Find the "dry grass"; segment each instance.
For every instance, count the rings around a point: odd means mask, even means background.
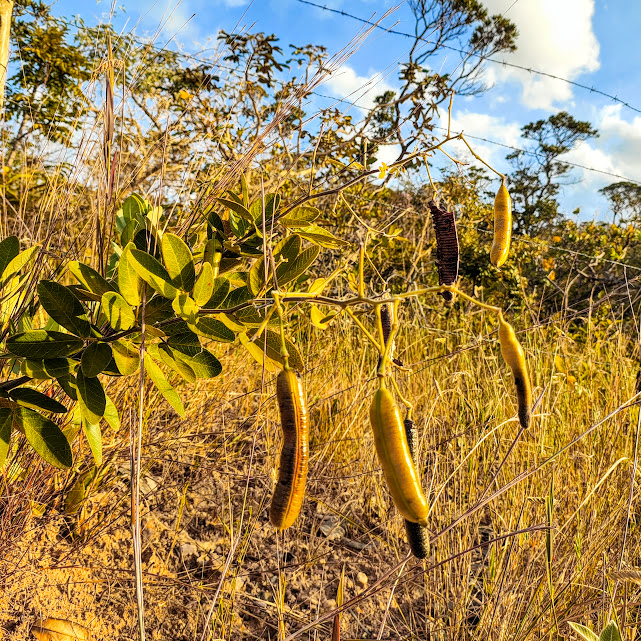
[[[267,512],[280,440],[273,381],[268,374],[261,392],[262,373],[237,346],[220,349],[225,374],[206,384],[181,388],[189,416],[181,421],[149,389],[143,455],[143,554],[149,637],[153,639],[199,639],[213,598],[217,597],[206,638],[275,638],[293,634],[327,614],[325,620],[299,638],[327,639],[341,568],[346,566],[346,607],[342,620],[345,638],[376,638],[384,616],[383,638],[479,638],[502,639],[553,638],[571,619],[598,626],[616,615],[631,640],[638,623],[639,587],[634,583],[609,579],[617,568],[638,565],[635,501],[630,512],[630,535],[622,552],[638,407],[624,408],[539,470],[541,463],[633,397],[636,366],[627,356],[629,343],[618,331],[578,346],[559,325],[535,328],[521,336],[530,356],[537,395],[543,394],[531,429],[514,444],[517,429],[511,377],[501,362],[489,314],[434,315],[435,326],[425,327],[406,321],[398,339],[399,355],[412,369],[398,376],[402,389],[415,401],[425,485],[432,503],[431,528],[436,535],[464,514],[472,512],[434,542],[430,558],[423,564],[411,559],[396,570],[407,554],[402,520],[393,509],[376,460],[366,415],[375,359],[349,324],[337,324],[323,334],[302,326],[298,339],[308,364],[305,378],[311,414],[312,437],[309,486],[301,518],[281,536],[270,527]],[[30,467],[26,477],[7,483],[3,513],[3,598],[1,619],[6,639],[25,639],[34,617],[63,615],[91,625],[96,639],[131,639],[135,621],[127,492],[127,408],[136,400],[128,388],[116,382],[111,389],[126,417],[120,433],[107,435],[108,472],[79,517],[63,517],[60,504],[74,477],[60,472],[55,477],[25,449],[17,459]],[[511,534],[546,524],[545,500],[554,477],[552,603],[547,579],[545,530]],[[332,514],[345,535],[324,537],[319,525]],[[556,353],[564,353],[577,380],[574,384],[554,364]],[[41,518],[26,511],[33,500],[49,506]],[[525,472],[532,474],[502,492],[507,485]],[[474,512],[477,502],[494,494],[494,498]],[[88,463],[86,446],[77,453]]]

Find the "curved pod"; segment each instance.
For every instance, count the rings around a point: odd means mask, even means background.
[[[531,420],[531,412],[532,400],[531,385],[524,352],[511,325],[503,319],[502,315],[499,313],[499,337],[503,358],[510,367],[513,373],[517,392],[518,414],[520,425],[524,428],[528,428]]]
[[[512,210],[511,199],[505,183],[504,178],[495,198],[494,209],[494,231],[493,242],[490,253],[490,260],[497,268],[502,266],[507,259],[509,251],[512,231]]]
[[[270,521],[278,530],[284,530],[291,526],[298,516],[303,500],[308,467],[309,450],[308,441],[308,416],[302,382],[293,370],[282,370],[277,378],[277,397],[283,434],[283,443],[281,451],[278,478],[270,508]]]
[[[430,545],[430,538],[428,529],[423,525],[405,520],[405,525],[406,533],[411,552],[416,558],[423,559],[428,557]],[[410,453],[416,470],[418,470],[418,433],[415,424],[411,418],[404,419],[404,427]]]
[[[370,420],[374,435],[376,449],[392,499],[398,510],[407,521],[427,526],[428,505],[422,490],[409,448],[402,420],[397,406],[390,392],[384,388],[379,388],[375,394],[370,410]]]

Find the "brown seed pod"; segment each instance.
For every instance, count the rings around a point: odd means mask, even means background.
[[[439,280],[439,285],[454,285],[458,279],[459,261],[459,246],[454,212],[448,212],[442,209],[432,199],[429,203],[437,245],[437,264]],[[439,294],[447,301],[451,301],[453,297],[452,293],[446,291]]]
[[[270,521],[278,530],[284,530],[291,526],[297,517],[302,505],[305,489],[309,455],[308,436],[308,418],[305,398],[301,380],[293,370],[282,370],[277,378],[277,398],[279,407],[283,437],[279,468],[278,479],[270,507]]]
[[[420,524],[405,520],[405,525],[406,533],[411,552],[417,558],[422,559],[427,558],[429,552],[430,540],[428,528]],[[410,452],[416,469],[418,470],[418,433],[414,422],[409,418],[405,418],[404,423],[405,432]]]
[[[376,391],[370,410],[370,422],[372,427],[378,458],[394,503],[405,519],[415,523],[427,524],[428,505],[422,490],[409,448],[399,410],[390,392],[382,387]]]
[[[387,341],[391,332],[393,321],[393,306],[390,302],[382,305],[380,310],[381,316],[381,326],[382,324],[384,342],[387,343]],[[402,368],[404,363],[399,359],[393,356],[395,347],[393,343],[390,352],[391,361]],[[381,358],[379,355],[379,366]]]
[[[531,391],[531,386],[524,351],[517,338],[512,326],[504,320],[502,314],[499,314],[499,338],[503,357],[512,370],[514,377],[517,392],[518,414],[520,425],[525,429],[529,427],[531,419],[532,396]]]

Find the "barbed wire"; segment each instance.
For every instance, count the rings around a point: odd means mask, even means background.
[[[532,156],[539,158],[546,157],[536,152],[513,146],[483,137],[466,133],[465,137],[488,143]],[[608,171],[568,161],[558,161],[571,166],[607,175],[633,183],[641,185],[641,181]],[[351,105],[368,112],[376,108],[371,108],[358,104],[357,102],[318,92],[318,91],[310,92],[319,97]],[[433,128],[448,132],[447,128],[434,125]],[[462,132],[450,132],[457,135]]]
[[[297,2],[315,7],[322,10],[344,16],[363,23],[392,34],[414,39],[430,44],[437,44],[441,47],[447,49],[460,53],[467,56],[474,56],[492,63],[524,71],[531,74],[554,79],[605,97],[637,113],[641,113],[641,109],[635,107],[629,103],[613,95],[591,86],[586,85],[557,75],[502,60],[498,60],[494,58],[441,43],[434,42],[413,34],[385,27],[381,25],[360,17],[341,10],[332,8],[325,5],[321,5],[310,0],[296,0]]]

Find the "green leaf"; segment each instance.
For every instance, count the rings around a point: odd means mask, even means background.
[[[100,425],[89,423],[83,419],[82,424],[83,431],[86,437],[90,447],[95,464],[99,467],[102,463],[102,441]]]
[[[311,305],[310,316],[312,322],[314,326],[322,330],[327,329],[332,319],[340,313],[337,311],[333,311],[328,314],[324,314],[316,305]]]
[[[8,454],[9,448],[10,438],[13,420],[13,414],[11,410],[5,407],[6,408],[0,408],[0,470],[4,465]]]
[[[135,315],[131,307],[123,297],[116,292],[111,291],[102,294],[102,308],[109,323],[112,328],[117,331],[127,330],[133,327],[135,323]]]
[[[6,267],[2,274],[2,283],[0,283],[0,287],[3,287],[9,279],[19,272],[22,268],[34,258],[40,249],[40,245],[36,245],[25,250],[12,259]]]
[[[143,282],[131,264],[130,249],[135,246],[130,242],[124,249],[120,258],[118,265],[118,272],[117,276],[118,286],[121,294],[128,304],[136,307],[140,305]]]
[[[173,353],[179,359],[186,363],[194,372],[197,378],[203,378],[207,379],[217,377],[222,371],[222,366],[216,357],[212,353],[205,349],[203,349],[195,354],[188,354],[182,351],[176,349]]]
[[[49,379],[50,377],[44,368],[44,360],[36,360],[26,359],[21,365],[21,373],[33,379],[40,380]]]
[[[177,296],[179,292],[171,283],[169,274],[159,261],[149,254],[139,249],[129,248],[129,260],[131,265],[138,275],[154,289],[164,297],[172,300]]]
[[[300,227],[296,229],[297,233],[303,238],[323,247],[333,249],[344,247],[349,245],[348,242],[336,237],[330,232],[316,225],[312,225],[307,227]]]
[[[91,326],[86,317],[86,311],[75,295],[66,287],[54,281],[42,280],[37,284],[37,290],[42,306],[51,318],[63,327],[78,336],[87,337],[91,335]]]
[[[76,376],[76,382],[78,394],[78,398],[83,418],[91,424],[98,424],[104,414],[106,406],[106,398],[103,386],[97,377],[86,377],[83,373],[81,369],[79,369]]]
[[[210,263],[204,261],[199,275],[195,283],[193,294],[193,298],[196,304],[200,307],[204,306],[210,299],[212,297],[214,285],[213,269]]]
[[[168,232],[163,235],[161,242],[161,249],[164,263],[171,279],[171,283],[176,287],[184,291],[189,292],[193,289],[195,281],[195,268],[191,251],[186,243],[179,237]]]
[[[290,263],[293,262],[300,252],[301,246],[301,237],[296,234],[292,234],[292,235],[280,241],[274,249],[273,253],[275,261],[282,260]]]
[[[83,347],[83,341],[77,337],[57,331],[33,330],[10,336],[5,343],[8,351],[17,356],[29,358],[50,358],[70,356],[74,354]]]
[[[247,207],[249,203],[249,191],[247,181],[245,175],[241,173],[241,181],[242,197],[242,201]]]
[[[122,208],[122,214],[126,221],[139,217],[145,216],[152,208],[150,203],[139,195],[133,192],[124,202]]]
[[[78,400],[77,392],[76,381],[75,377],[70,375],[65,375],[57,378],[57,382],[70,399],[74,401]]]
[[[300,206],[277,221],[288,228],[308,227],[312,223],[319,217],[320,212],[317,208],[309,206]]]
[[[219,308],[228,295],[231,285],[229,279],[223,276],[218,276],[213,282],[213,291],[208,301],[203,307],[210,309],[214,309]]]
[[[74,484],[72,488],[66,496],[64,502],[64,510],[67,515],[71,516],[77,513],[83,500],[85,499],[86,489],[82,477],[80,477]]]
[[[196,322],[199,309],[192,298],[188,294],[180,293],[173,301],[172,306],[176,314],[188,322]]]
[[[264,332],[266,333],[256,339],[255,343],[261,350],[264,349],[268,357],[282,365],[285,364],[280,354],[281,346],[281,340],[280,333],[269,329]],[[292,368],[301,372],[305,369],[302,357],[297,347],[289,338],[285,337],[286,348],[289,354],[289,363]],[[251,339],[256,332],[255,328],[246,332]],[[267,338],[265,346],[265,335]]]
[[[189,365],[175,356],[173,351],[168,345],[162,344],[159,345],[155,344],[150,347],[149,352],[151,356],[156,358],[161,361],[181,376],[185,380],[190,383],[194,383],[196,380],[196,375]]]
[[[599,637],[599,641],[622,641],[619,629],[615,621],[610,621],[607,625],[602,631]]]
[[[113,356],[119,371],[124,376],[130,375],[137,371],[139,366],[140,356],[139,351],[128,341],[122,339],[112,342]]]
[[[58,468],[71,468],[73,461],[71,448],[64,434],[55,423],[32,410],[24,407],[18,407],[13,410],[14,421],[24,432],[28,442],[45,461]]]
[[[79,282],[89,291],[99,296],[103,296],[106,292],[115,291],[115,288],[95,270],[89,266],[77,261],[71,261],[68,265],[68,269]]]
[[[174,316],[174,312],[172,306],[172,301],[159,296],[156,296],[146,303],[145,310],[145,319],[147,324],[154,324],[170,318]]]
[[[236,201],[231,198],[217,198],[217,201],[240,216],[242,218],[248,221],[253,222],[254,218],[248,209],[241,203]]]
[[[280,203],[280,195],[273,193],[269,193],[264,196],[265,204],[265,221],[269,229],[271,225],[272,218],[278,211]],[[250,206],[250,211],[253,221],[260,225],[262,222],[263,217],[262,212],[262,198],[257,198]]]
[[[146,353],[145,358],[145,365],[146,371],[149,377],[160,392],[167,401],[181,417],[185,417],[185,412],[183,404],[179,396],[176,391],[167,380],[156,363]]]
[[[281,286],[297,278],[307,270],[317,257],[320,251],[319,246],[314,246],[302,251],[293,262],[282,263],[276,268],[278,285]]]
[[[258,364],[265,368],[266,371],[275,372],[280,370],[280,365],[268,357],[263,350],[254,343],[250,341],[246,333],[242,332],[239,335],[240,342],[248,351]]]
[[[238,215],[234,212],[230,210],[229,217],[229,224],[232,231],[237,238],[242,238],[252,226],[252,223],[248,222],[243,218]]]
[[[7,267],[16,256],[18,256],[20,249],[19,239],[15,236],[9,236],[0,241],[0,278],[2,278]]]
[[[112,350],[109,344],[102,342],[97,342],[89,345],[84,351],[81,358],[81,363],[82,371],[85,377],[92,378],[96,377],[106,369],[112,358]]]
[[[54,399],[35,389],[27,387],[18,387],[8,392],[9,397],[20,405],[34,409],[57,413],[66,413],[69,409]]]
[[[223,309],[228,309],[244,303],[253,300],[253,296],[246,285],[245,286],[232,290],[224,301],[220,306]]]
[[[115,405],[109,396],[105,392],[106,403],[105,408],[105,412],[103,418],[107,423],[114,431],[118,431],[120,427],[120,419],[118,411]]]
[[[199,318],[195,324],[189,324],[189,328],[196,333],[207,338],[221,342],[233,342],[235,339],[235,333],[232,331],[220,321],[212,318],[202,317],[204,318]]]
[[[599,641],[599,637],[590,629],[582,625],[577,623],[569,622],[570,627],[587,641]]]
[[[44,368],[49,377],[56,378],[70,374],[74,372],[76,368],[77,362],[73,360],[64,358],[52,358],[43,360]]]
[[[265,278],[265,264],[264,257],[259,258],[261,259],[256,260],[249,271],[248,286],[253,296],[258,296],[266,285]]]

